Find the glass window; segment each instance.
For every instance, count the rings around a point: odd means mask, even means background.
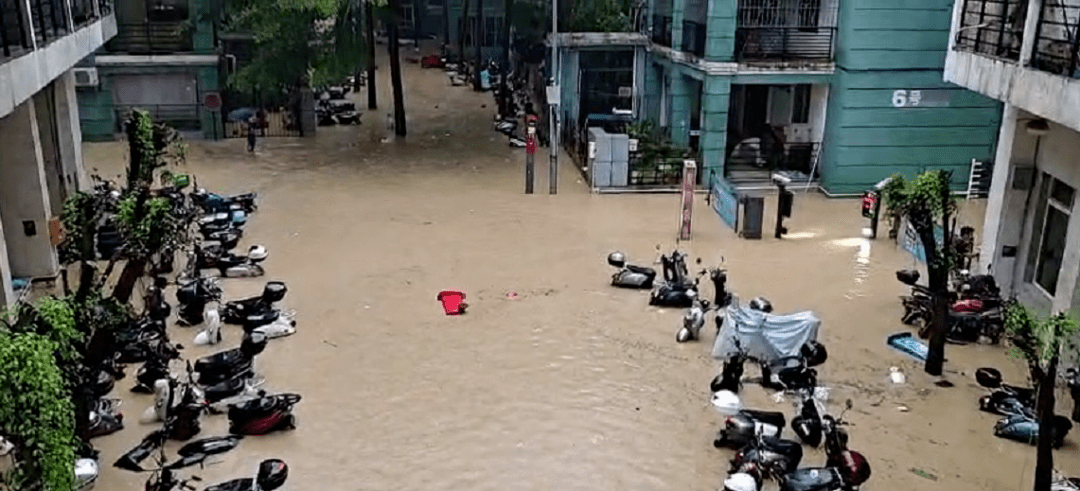
[[[1037,193],[1034,208],[1034,214],[1031,221],[1032,225],[1026,259],[1024,278],[1024,282],[1034,282],[1035,268],[1038,256],[1036,252],[1039,247],[1041,236],[1041,226],[1045,220],[1050,182],[1052,178],[1047,173],[1040,173],[1036,191]]]
[[[793,100],[792,123],[797,124],[805,124],[809,123],[811,85],[807,84],[795,85]]]
[[[1037,250],[1035,277],[1035,282],[1052,297],[1056,294],[1056,288],[1065,250],[1066,240],[1074,193],[1074,189],[1060,181],[1044,174],[1044,180],[1049,186],[1049,195],[1045,202],[1045,218],[1039,229],[1040,244]]]

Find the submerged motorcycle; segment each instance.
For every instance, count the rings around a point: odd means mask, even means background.
[[[609,254],[607,260],[608,264],[620,270],[612,276],[612,285],[617,287],[639,289],[651,289],[657,273],[653,268],[633,265],[627,263],[625,255],[620,252],[614,252]]]

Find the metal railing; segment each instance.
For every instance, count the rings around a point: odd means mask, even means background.
[[[792,142],[781,144],[773,143],[760,145],[756,148],[747,148],[744,152],[733,153],[728,159],[729,166],[751,166],[771,170],[795,171],[810,175],[814,170],[814,164],[817,160],[820,149],[820,142],[804,142],[796,143]]]
[[[1048,72],[1072,78],[1080,78],[1080,5],[1062,5],[1066,2],[1047,0],[1043,4],[1035,36],[1034,50],[1031,63],[1033,67]]]
[[[735,56],[738,61],[828,61],[833,59],[835,43],[836,27],[737,27],[735,35]]]
[[[107,50],[111,52],[136,53],[165,53],[188,52],[193,50],[191,31],[181,22],[157,23],[147,22],[143,23],[127,23],[119,25],[117,35],[108,42]]]
[[[691,21],[684,21],[682,28],[682,51],[693,54],[698,57],[704,57],[705,53],[707,26],[703,23]]]
[[[653,43],[668,47],[672,47],[672,32],[673,20],[671,16],[653,15],[653,27],[651,39]]]
[[[98,19],[99,15],[95,8],[95,0],[70,0],[72,20],[76,29],[92,22]]]
[[[956,49],[1018,61],[1023,40],[1023,31],[1026,20],[1027,0],[963,0],[960,27],[956,34]]]
[[[71,30],[69,25],[64,0],[30,0],[31,23],[33,27],[35,38],[40,46],[63,36],[69,34]]]
[[[196,131],[202,128],[201,116],[202,106],[198,104],[124,105],[117,104],[112,106],[117,126],[115,130],[119,133],[124,133],[124,125],[133,110],[143,110],[149,113],[153,121],[166,124],[177,130],[184,131]]]
[[[32,48],[29,32],[23,13],[24,2],[20,0],[0,0],[0,42],[3,46],[2,54],[5,58],[20,54]]]

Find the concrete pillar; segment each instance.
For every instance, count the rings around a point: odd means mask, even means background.
[[[726,62],[734,60],[734,47],[737,2],[733,0],[709,1],[705,54],[706,61]]]
[[[672,0],[672,29],[671,46],[674,51],[682,51],[682,26],[685,16],[686,0]]]
[[[308,88],[304,88],[300,90],[300,126],[303,137],[315,137],[317,124],[315,110],[315,99],[312,89]]]
[[[12,286],[12,282],[3,226],[0,221],[0,308],[3,308],[15,301],[15,297]]]
[[[1000,264],[999,240],[1001,232],[1001,221],[1006,199],[1006,190],[1011,186],[1012,162],[1012,155],[1016,130],[1017,109],[1010,104],[1006,103],[1003,110],[1002,120],[1000,126],[991,184],[985,212],[979,267],[984,273],[989,271],[1002,272],[1007,271],[1001,268],[1005,264]],[[997,277],[997,281],[1002,284],[1004,277]],[[1008,272],[1012,273],[1009,267]]]
[[[59,270],[58,258],[50,239],[48,223],[51,212],[33,98],[15,108],[12,113],[0,120],[0,222],[4,227],[11,275],[17,277],[53,277]]]
[[[678,145],[685,146],[689,144],[689,125],[691,104],[689,91],[690,87],[686,76],[676,70],[672,71],[671,96],[671,135],[672,141]]]
[[[50,216],[60,216],[66,195],[66,190],[64,185],[60,154],[58,146],[54,100],[54,95],[51,84],[33,96],[35,115],[43,161],[43,165],[50,205]]]
[[[1034,53],[1036,38],[1035,34],[1038,29],[1038,24],[1041,14],[1044,0],[1028,0],[1027,15],[1023,33],[1022,44],[1019,56],[1019,62],[1020,66],[1029,66]]]
[[[69,195],[77,191],[83,191],[91,188],[91,183],[83,165],[81,124],[73,71],[68,70],[55,80],[53,86],[55,97],[55,117],[60,155],[63,168],[63,180]]]
[[[703,183],[708,183],[714,173],[722,176],[726,153],[726,133],[728,122],[728,114],[730,103],[730,77],[711,75],[705,78],[702,104],[703,112],[701,146],[702,167],[699,171],[703,177]]]

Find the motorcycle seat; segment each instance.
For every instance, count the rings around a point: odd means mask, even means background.
[[[232,480],[212,486],[206,487],[204,491],[248,491],[255,489],[254,484],[254,479],[250,478],[241,478]]]
[[[647,267],[637,266],[629,264],[625,266],[627,270],[633,273],[639,274],[643,274],[654,278],[657,274],[655,270],[651,268]]]
[[[803,448],[801,443],[790,440],[772,437],[766,437],[761,440],[761,445],[764,450],[775,453],[787,456],[790,460],[792,469],[797,468],[800,461],[803,455]]]
[[[843,485],[842,479],[838,471],[834,468],[806,468],[794,470],[786,475],[782,478],[781,491],[832,491],[842,489]]]
[[[205,387],[203,390],[205,399],[209,403],[213,403],[240,394],[244,389],[247,376],[236,376],[213,385]]]
[[[783,412],[764,411],[749,409],[743,409],[740,412],[760,422],[772,425],[778,428],[784,428],[786,425],[786,418]]]

